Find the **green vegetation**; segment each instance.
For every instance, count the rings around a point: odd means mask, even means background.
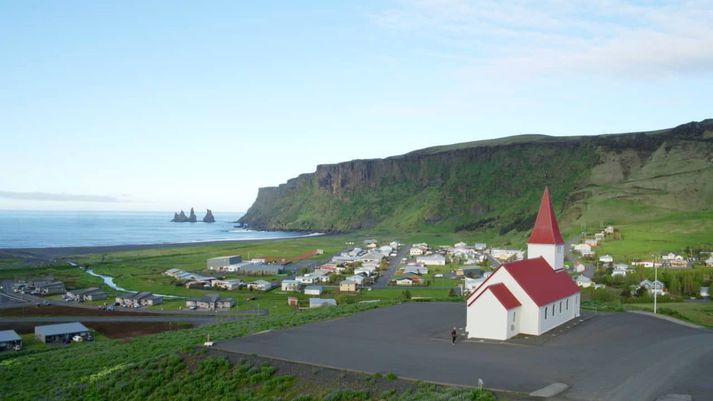
[[[273,367],[242,361],[234,365],[221,357],[206,357],[204,351],[195,349],[209,335],[216,340],[239,336],[268,329],[277,329],[335,317],[375,308],[377,304],[360,304],[313,310],[276,317],[230,322],[194,329],[135,338],[129,341],[104,340],[92,343],[73,344],[68,347],[38,347],[31,345],[29,350],[19,354],[7,353],[0,355],[0,392],[4,399],[21,400],[75,400],[79,399],[144,400],[187,400],[204,399],[227,400],[271,400],[278,396],[282,399],[307,400],[495,400],[490,392],[467,389],[447,389],[426,385],[400,393],[376,394],[340,389],[330,389],[317,386],[299,386],[294,377],[276,375]],[[389,374],[386,380],[396,380],[395,374]],[[303,392],[305,387],[312,388],[311,392]]]
[[[263,189],[242,221],[259,228],[351,231],[364,230],[370,234],[411,233],[430,243],[452,243],[453,233],[458,231],[459,239],[484,241],[498,245],[522,244],[531,227],[543,186],[549,185],[562,228],[568,238],[594,227],[612,224],[625,228],[632,246],[613,244],[604,251],[628,257],[638,257],[684,245],[713,245],[713,169],[708,158],[713,149],[713,119],[656,132],[588,137],[568,137],[522,136],[433,148],[383,160],[359,160],[340,164],[319,166],[316,173],[302,175],[288,185]]]

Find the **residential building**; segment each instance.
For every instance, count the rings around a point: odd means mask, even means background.
[[[428,266],[442,266],[446,264],[446,257],[440,254],[431,254],[433,255],[419,256],[416,257],[416,262]]]
[[[300,282],[296,280],[292,280],[286,279],[281,281],[281,290],[284,291],[299,291],[301,286]]]
[[[344,280],[348,281],[352,281],[356,283],[359,287],[363,286],[365,283],[365,277],[360,275],[351,275],[353,276],[349,276]]]
[[[276,275],[283,271],[283,267],[280,265],[245,262],[246,263],[241,263],[230,265],[224,268],[226,271],[233,272],[245,275],[254,275],[258,276],[261,275],[265,276]]]
[[[410,265],[406,265],[403,269],[403,274],[407,275],[410,274],[415,274],[419,275],[424,274],[428,274],[428,268],[424,266],[420,265],[408,264]]]
[[[235,300],[232,298],[222,298],[215,294],[211,294],[209,295],[205,295],[199,298],[190,298],[186,300],[186,307],[190,309],[218,310],[219,309],[229,309],[235,305]]]
[[[606,264],[614,263],[612,262],[614,261],[612,256],[607,254],[599,257],[599,262]]]
[[[228,256],[223,256],[211,258],[207,260],[207,270],[214,270],[218,271],[223,270],[224,267],[235,264],[239,263],[243,260],[240,255],[232,255]]]
[[[152,306],[157,305],[163,303],[163,297],[158,295],[151,294],[150,292],[134,292],[115,297],[115,300],[120,306],[136,308],[146,306]]]
[[[247,284],[247,288],[250,290],[265,291],[271,290],[273,286],[271,282],[264,280],[257,280]]]
[[[487,244],[485,243],[475,243],[474,245],[474,249],[477,251],[483,252],[484,251],[487,249]]]
[[[59,281],[53,281],[49,282],[36,283],[34,287],[36,291],[38,291],[40,295],[47,295],[62,294],[67,292],[63,283]]]
[[[355,281],[347,280],[342,280],[340,283],[340,292],[357,292],[358,290],[358,285]]]
[[[579,275],[576,279],[575,281],[578,286],[583,288],[587,288],[593,285],[593,283],[591,279],[583,275]]]
[[[666,292],[664,286],[662,282],[658,280],[652,281],[646,279],[641,281],[638,288],[645,288],[649,293],[651,295],[657,294],[658,295],[664,295]]]
[[[321,295],[323,290],[321,286],[306,286],[304,290],[304,294],[307,295],[314,295],[318,296]]]
[[[79,302],[90,301],[103,300],[107,298],[107,294],[103,291],[95,287],[91,287],[91,288],[71,290],[66,292],[65,297],[69,300]]]
[[[298,298],[296,297],[288,297],[288,306],[298,307]]]
[[[74,322],[70,323],[65,323],[40,326],[36,326],[34,330],[35,336],[38,340],[46,344],[57,343],[65,343],[71,341],[73,337],[78,335],[85,339],[91,338],[90,330],[82,324],[78,322]]]
[[[700,287],[699,293],[700,297],[707,298],[711,297],[710,296],[709,290],[710,292],[710,287]]]
[[[466,298],[467,312],[466,330],[468,338],[483,338],[499,340],[506,340],[518,334],[541,335],[580,315],[580,297],[579,288],[564,269],[564,242],[560,233],[547,187],[543,194],[533,230],[528,241],[528,259],[504,264],[499,267]]]
[[[243,284],[242,280],[236,279],[227,279],[223,280],[215,280],[211,281],[211,286],[217,288],[221,288],[227,290],[232,290],[239,289]]]
[[[460,277],[464,277],[475,278],[480,277],[482,274],[482,269],[478,267],[470,266],[461,266],[463,267],[459,267],[456,271],[456,276]]]
[[[0,352],[8,350],[14,350],[19,351],[22,347],[22,338],[13,330],[4,330],[0,332]]]

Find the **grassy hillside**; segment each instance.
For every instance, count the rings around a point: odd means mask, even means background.
[[[332,165],[318,166],[316,173],[302,175],[278,187],[262,188],[256,201],[241,221],[255,228],[339,231],[364,230],[388,232],[469,232],[489,236],[521,237],[530,229],[543,188],[548,185],[563,228],[569,234],[603,224],[632,224],[657,220],[677,227],[675,216],[694,216],[701,211],[712,210],[713,200],[713,119],[655,132],[579,137],[556,137],[529,135],[430,148],[386,159],[358,160]]]

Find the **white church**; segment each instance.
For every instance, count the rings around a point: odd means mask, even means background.
[[[467,309],[467,317],[466,330],[468,338],[476,338],[506,340],[519,334],[540,335],[580,315],[580,299],[579,288],[564,269],[564,242],[560,233],[547,188],[545,188],[533,230],[528,242],[528,259],[501,265],[466,299]]]

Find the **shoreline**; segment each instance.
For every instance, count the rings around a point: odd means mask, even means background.
[[[38,258],[51,259],[83,254],[102,253],[151,249],[156,249],[199,246],[232,243],[249,243],[271,241],[290,240],[317,237],[322,237],[335,235],[335,233],[312,233],[298,236],[288,237],[257,239],[239,239],[213,240],[185,242],[142,244],[99,245],[56,247],[14,248],[0,248],[0,255],[4,254],[21,258]]]

